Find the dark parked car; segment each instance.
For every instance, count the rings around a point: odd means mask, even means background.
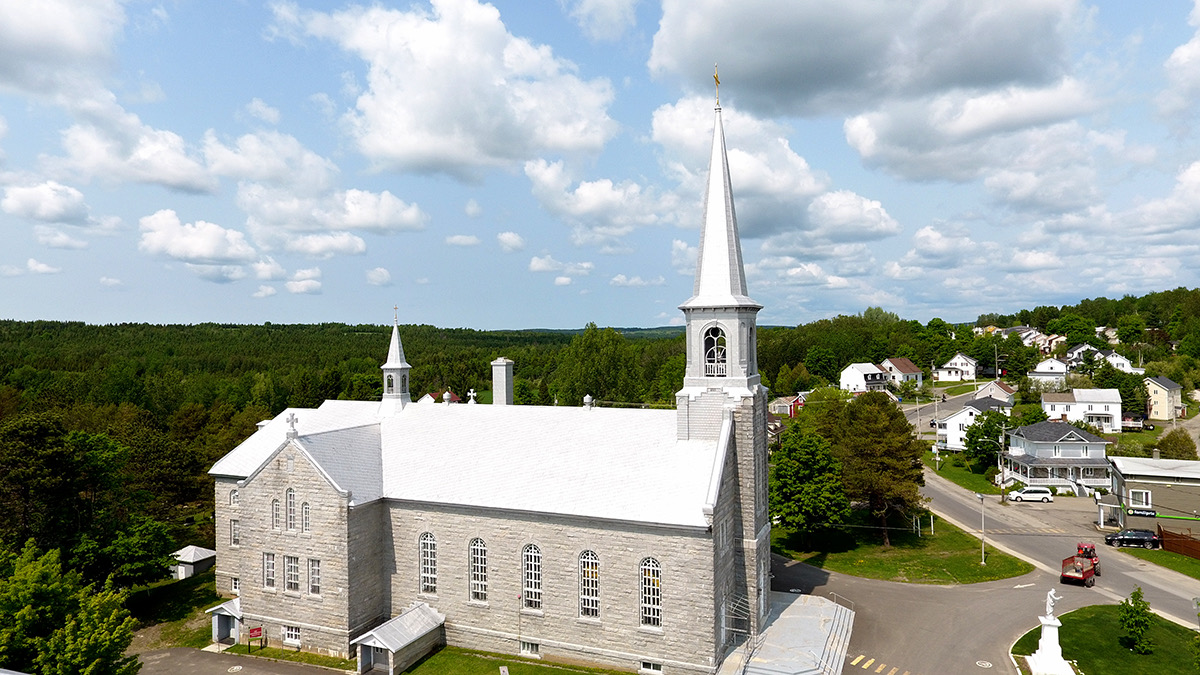
[[[1153,531],[1141,529],[1126,529],[1114,534],[1109,534],[1105,536],[1105,543],[1112,546],[1132,546],[1150,549],[1160,546],[1160,540],[1157,534]]]

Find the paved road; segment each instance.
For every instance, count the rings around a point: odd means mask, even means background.
[[[1066,587],[1073,594],[1096,596],[1091,604],[1122,601],[1140,584],[1151,607],[1162,615],[1183,625],[1196,626],[1196,613],[1192,606],[1192,598],[1200,596],[1200,581],[1135,558],[1118,549],[1103,546],[1103,536],[1094,526],[1098,513],[1091,498],[1063,497],[1050,504],[1028,503],[1001,505],[998,496],[987,496],[983,506],[987,523],[987,537],[989,542],[1038,566],[1045,571],[1056,574],[1061,559],[1073,553],[1076,543],[1081,540],[1098,542],[1102,574],[1094,588]],[[978,535],[980,523],[980,503],[973,494],[944,479],[927,468],[924,494],[931,499],[930,507],[937,514]]]
[[[914,426],[919,433],[931,431],[929,424],[930,420],[936,417],[941,418],[959,410],[974,397],[974,391],[964,394],[947,398],[944,402],[929,403],[917,405],[901,405],[907,420]]]
[[[145,652],[139,655],[143,665],[139,675],[214,675],[232,673],[243,675],[329,675],[346,672],[314,666],[274,661],[258,658],[208,652],[193,649],[176,648]]]

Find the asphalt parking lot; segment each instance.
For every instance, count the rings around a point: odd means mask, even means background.
[[[139,655],[143,665],[139,675],[223,675],[227,673],[237,673],[241,675],[328,675],[333,673],[346,672],[314,666],[274,661],[252,657],[215,653],[183,648],[149,651]]]

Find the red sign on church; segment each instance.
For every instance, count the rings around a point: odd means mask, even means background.
[[[263,629],[262,627],[250,627],[248,637],[252,639],[261,638]]]

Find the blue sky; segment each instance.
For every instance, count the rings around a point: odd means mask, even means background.
[[[973,320],[979,313],[1200,285],[1200,97],[1200,10],[1187,2],[1075,2],[1068,0],[817,0],[801,3],[695,0],[557,0],[481,3],[474,0],[373,4],[78,0],[0,1],[0,318],[163,323],[387,323],[396,304],[401,322],[480,328],[655,326],[680,322],[677,306],[690,296],[713,111],[712,64],[720,63],[723,116],[751,296],[763,305],[760,324],[796,324],[879,305],[908,319]]]

